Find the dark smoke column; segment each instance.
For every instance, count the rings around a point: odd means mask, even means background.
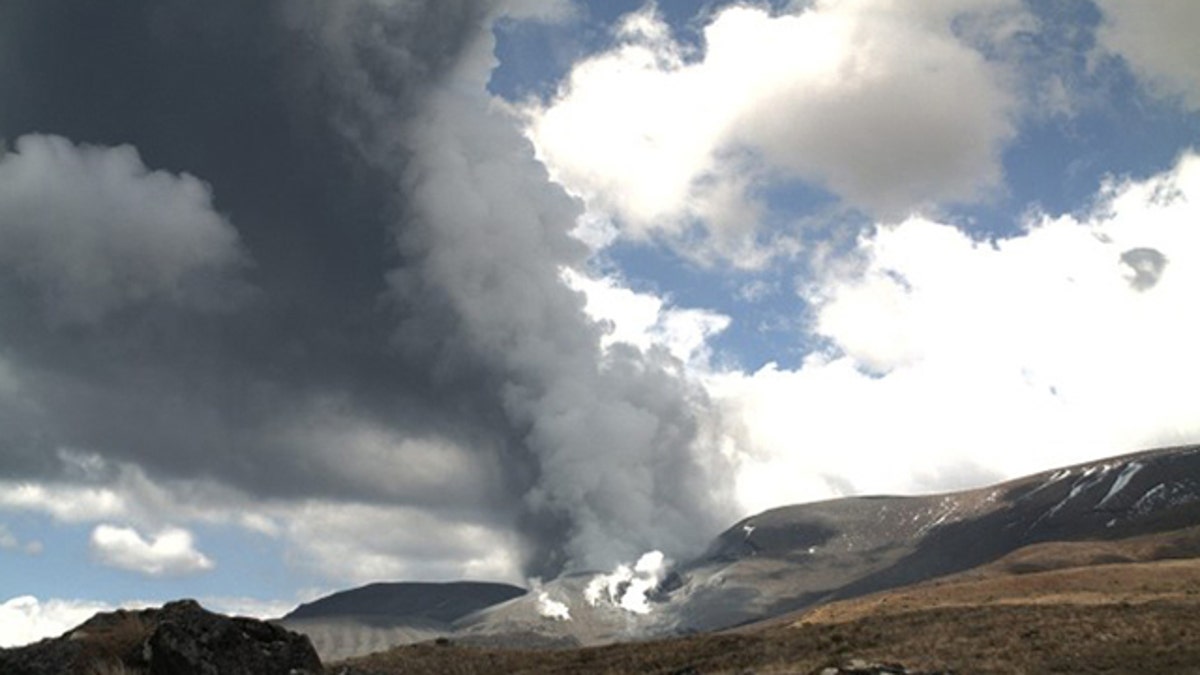
[[[364,152],[396,173],[400,200],[408,206],[396,232],[403,256],[416,262],[391,274],[393,292],[401,306],[444,305],[454,310],[453,335],[438,335],[441,347],[436,361],[452,371],[462,361],[483,369],[508,426],[506,462],[522,467],[526,476],[523,523],[535,546],[529,572],[543,574],[566,568],[606,567],[654,548],[678,555],[708,540],[727,516],[725,472],[705,421],[717,418],[701,390],[681,377],[679,365],[662,350],[646,354],[624,346],[601,352],[600,327],[584,314],[582,296],[566,287],[560,275],[564,266],[581,266],[585,250],[568,235],[580,210],[547,176],[511,117],[494,107],[485,92],[493,45],[489,24],[494,12],[464,28],[476,32],[452,69],[422,99],[417,114],[392,137],[391,125],[398,116],[386,91],[386,77],[370,78],[365,67],[357,96],[370,127],[361,137],[394,140],[395,146],[368,146]],[[401,345],[415,332],[420,340],[428,327],[409,321],[397,333]]]

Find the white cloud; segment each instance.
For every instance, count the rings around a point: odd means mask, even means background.
[[[1106,18],[1098,33],[1099,43],[1105,48],[1124,57],[1133,68],[1162,94],[1181,96],[1186,106],[1193,110],[1200,110],[1200,43],[1195,36],[1196,26],[1200,25],[1200,4],[1190,0],[1159,0],[1147,3],[1132,3],[1119,0],[1096,0]]]
[[[214,566],[213,561],[195,549],[192,533],[180,528],[167,528],[148,539],[132,528],[101,524],[93,530],[90,542],[91,553],[100,563],[116,568],[152,576],[178,576],[210,571]]]
[[[292,611],[298,606],[299,602],[295,601],[268,600],[245,597],[206,597],[198,600],[202,605],[209,610],[231,616],[247,617],[266,620],[279,618]]]
[[[640,293],[624,286],[619,279],[608,277],[592,278],[571,270],[564,270],[563,277],[566,283],[586,296],[586,311],[593,319],[603,322],[608,330],[602,341],[606,349],[617,342],[634,346],[645,352],[655,347],[665,348],[673,356],[686,364],[702,368],[707,365],[711,353],[706,341],[729,326],[730,317],[707,310],[672,306],[664,299],[649,293]]]
[[[0,155],[0,266],[20,282],[32,285],[48,316],[62,323],[89,323],[124,305],[157,298],[198,309],[217,309],[235,301],[246,289],[234,277],[246,263],[235,229],[213,210],[209,186],[189,175],[147,170],[135,149],[129,146],[110,148],[79,145],[57,136],[27,135],[16,140],[15,152]]]
[[[900,4],[889,0],[823,1],[777,17],[759,7],[735,6],[718,13],[704,31],[704,52],[698,55],[676,40],[651,6],[624,19],[616,47],[577,64],[555,99],[529,112],[529,134],[554,177],[596,210],[615,213],[627,236],[641,238],[661,234],[694,249],[696,224],[709,229],[706,254],[753,266],[763,262],[756,236],[763,208],[754,194],[777,177],[793,177],[823,185],[857,206],[880,214],[906,213],[927,203],[976,199],[1000,181],[999,149],[1012,135],[1013,96],[1007,89],[1005,72],[967,44],[1007,30],[1021,11],[1017,2]]]
[[[234,489],[204,481],[153,481],[137,466],[112,462],[84,453],[59,453],[63,462],[88,469],[79,476],[85,483],[19,483],[0,481],[0,509],[46,514],[58,521],[72,523],[100,523],[118,519],[133,526],[117,528],[103,523],[93,529],[91,545],[99,562],[152,575],[183,574],[211,569],[215,563],[195,549],[189,533],[169,523],[202,524],[212,527],[234,527],[283,542],[285,563],[315,574],[331,587],[388,579],[434,580],[460,578],[521,582],[522,544],[512,532],[492,522],[497,518],[484,507],[465,509],[458,493],[447,490],[444,507],[348,503],[328,500],[258,500]],[[336,424],[331,437],[363,445],[353,450],[341,471],[353,477],[373,469],[393,478],[399,470],[383,457],[388,446],[381,439],[339,436]],[[459,459],[452,454],[439,466],[450,471]],[[488,522],[472,519],[471,514],[481,514]],[[148,539],[138,532],[158,532]],[[486,502],[487,494],[474,496]]]
[[[58,484],[19,483],[0,481],[0,507],[46,513],[61,521],[68,522],[86,522],[120,515],[126,512],[125,500],[115,491],[109,488]]]
[[[82,623],[97,612],[115,610],[115,606],[105,603],[82,600],[49,599],[44,601],[32,596],[25,595],[11,598],[0,604],[0,647],[12,647],[31,643],[44,638],[58,636]],[[129,608],[143,607],[145,603],[133,603],[124,607]]]
[[[325,503],[313,501],[293,508],[286,518],[288,540],[293,544],[288,556],[291,564],[315,571],[324,577],[345,584],[360,584],[374,581],[400,579],[413,580],[474,579],[521,583],[521,546],[513,534],[489,526],[422,509],[397,506]]]
[[[817,331],[831,343],[828,351],[810,356],[796,371],[769,366],[754,374],[730,373],[714,377],[710,388],[744,424],[740,496],[748,509],[857,492],[907,493],[963,487],[1099,456],[1200,440],[1200,410],[1189,393],[1200,376],[1200,326],[1188,311],[1200,289],[1200,158],[1189,152],[1172,171],[1145,181],[1110,183],[1093,215],[1035,218],[1021,234],[991,242],[974,241],[950,226],[915,218],[862,239],[858,264],[832,271],[815,286],[811,299],[818,304]]]

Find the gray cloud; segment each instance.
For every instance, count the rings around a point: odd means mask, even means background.
[[[0,10],[0,136],[15,138],[35,132],[69,138],[75,153],[123,166],[125,195],[147,180],[168,194],[191,191],[193,209],[148,210],[114,251],[94,247],[69,303],[53,306],[86,323],[70,327],[52,318],[11,257],[0,260],[0,357],[7,366],[0,398],[0,470],[11,476],[47,479],[61,475],[58,447],[77,448],[138,466],[160,479],[211,479],[262,498],[331,500],[409,507],[523,537],[528,572],[547,575],[565,566],[604,565],[652,546],[678,551],[703,541],[725,516],[715,449],[705,440],[708,404],[666,355],[616,349],[602,356],[599,329],[583,314],[583,299],[560,282],[560,266],[578,263],[585,251],[567,235],[579,207],[549,182],[516,128],[481,98],[491,44],[486,28],[493,9],[483,2],[262,2],[132,2],[110,5],[44,0],[7,3]],[[175,283],[193,268],[255,288],[243,301],[214,313]],[[141,265],[149,259],[164,269],[134,283],[96,283],[96,271]],[[81,206],[52,227],[71,241],[97,230]],[[41,256],[38,274],[67,264],[55,250]],[[150,302],[150,290],[185,302]],[[127,205],[155,202],[146,191]],[[60,187],[85,204],[78,188]]]
[[[1154,248],[1142,247],[1125,250],[1120,256],[1120,260],[1132,273],[1129,277],[1130,286],[1137,291],[1145,291],[1155,287],[1167,267],[1168,259],[1162,252]]]
[[[235,280],[245,263],[234,229],[212,210],[208,188],[192,176],[147,171],[133,148],[76,147],[62,137],[29,135],[18,138],[15,152],[0,157],[0,271],[38,297],[51,320],[64,323],[89,323],[122,306],[158,298],[202,310],[222,308],[236,303],[248,291]]]

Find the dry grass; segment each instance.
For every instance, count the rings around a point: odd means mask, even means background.
[[[101,618],[97,616],[84,624],[72,634],[72,640],[78,641],[83,646],[80,662],[88,664],[88,675],[120,675],[139,673],[124,665],[135,660],[137,651],[153,629],[137,612],[119,611]]]
[[[1168,560],[1142,563],[1121,563],[1005,575],[1002,562],[959,577],[820,607],[789,619],[721,634],[575,650],[547,651],[510,651],[430,644],[405,647],[351,662],[366,672],[465,675],[479,673],[808,673],[851,658],[898,662],[917,668],[974,673],[1200,673],[1200,560]]]
[[[1200,559],[1117,564],[1064,569],[1013,576],[995,576],[979,579],[951,579],[816,607],[799,615],[795,622],[824,623],[839,623],[867,616],[879,616],[936,608],[1046,605],[1094,606],[1123,604],[1128,605],[1158,602],[1200,605]]]

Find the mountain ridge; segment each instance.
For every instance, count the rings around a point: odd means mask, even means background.
[[[712,631],[758,622],[816,605],[853,598],[959,573],[994,561],[1018,549],[1044,542],[1080,540],[1113,540],[1200,524],[1200,446],[1175,446],[1074,464],[975,489],[919,496],[857,496],[775,508],[743,518],[718,535],[703,555],[674,565],[648,597],[649,613],[636,614],[609,603],[590,603],[585,597],[595,575],[575,575],[546,582],[536,592],[520,595],[456,619],[447,631],[416,634],[410,642],[442,637],[477,645],[580,646]],[[348,636],[360,629],[351,621],[338,626],[340,644],[355,643]],[[554,618],[546,611],[546,601],[559,602],[571,619]],[[284,621],[284,625],[303,631],[305,626]],[[353,655],[353,649],[336,653],[337,658]],[[314,640],[320,650],[330,636]],[[371,650],[388,639],[371,641]]]

